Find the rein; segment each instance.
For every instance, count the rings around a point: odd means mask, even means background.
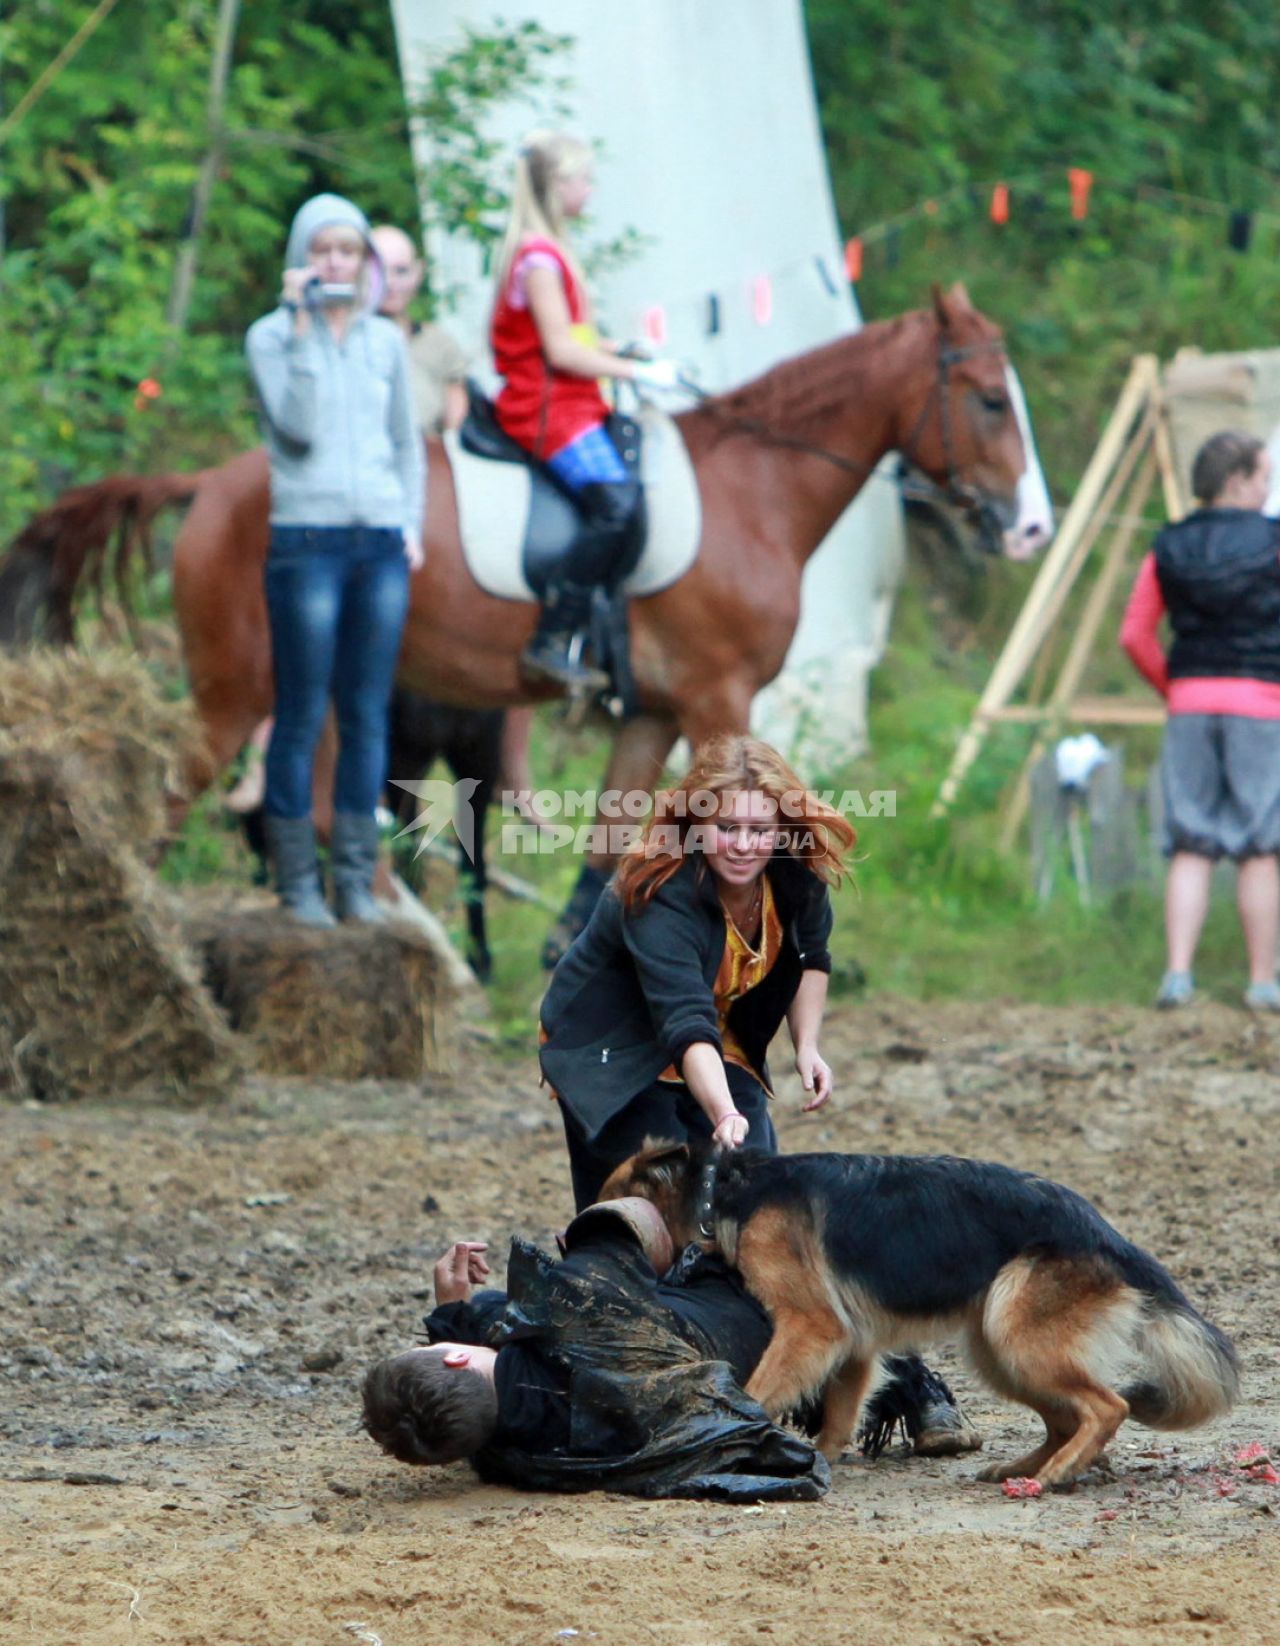
[[[939,344],[937,375],[914,426],[900,449],[902,457],[921,471],[918,479],[910,483],[912,500],[942,499],[980,517],[991,513],[976,488],[962,480],[955,459],[955,445],[947,387],[950,367],[977,354],[1003,350],[1003,341],[997,338],[959,347]],[[878,477],[878,465],[849,458],[806,440],[777,431],[759,419],[734,417],[720,411],[714,403],[720,397],[711,395],[684,377],[681,384],[703,408],[733,430],[751,434],[772,445],[815,457],[846,473],[862,478]],[[939,407],[944,456],[947,468],[946,482],[940,486],[922,471],[916,455],[916,446],[937,401]],[[903,490],[903,474],[888,482]]]

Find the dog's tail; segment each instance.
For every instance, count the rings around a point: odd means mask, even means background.
[[[1170,1296],[1164,1290],[1148,1295],[1148,1308],[1137,1334],[1136,1346],[1141,1364],[1141,1376],[1130,1386],[1120,1390],[1134,1420],[1154,1429],[1175,1430],[1194,1427],[1228,1412],[1239,1393],[1238,1363],[1232,1343],[1220,1329],[1202,1317],[1170,1282]]]

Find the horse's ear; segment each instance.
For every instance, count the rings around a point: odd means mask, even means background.
[[[972,311],[972,304],[963,282],[956,281],[947,292],[936,282],[931,286],[934,312],[940,328],[944,331],[951,329],[960,315]]]

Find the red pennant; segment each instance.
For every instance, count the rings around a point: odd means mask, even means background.
[[[660,346],[665,344],[667,339],[667,328],[665,311],[661,305],[654,305],[644,311],[642,323],[645,335],[648,340]]]
[[[852,282],[857,282],[862,277],[863,261],[863,243],[860,237],[852,237],[846,243],[844,249],[844,259],[845,269],[848,279]]]
[[[1008,222],[1010,209],[1009,190],[1007,183],[1000,182],[994,186],[990,206],[990,220],[997,225],[1003,225]]]
[[[1074,167],[1068,169],[1068,179],[1071,197],[1071,215],[1073,219],[1082,220],[1087,216],[1089,195],[1093,182],[1093,174],[1088,170]]]

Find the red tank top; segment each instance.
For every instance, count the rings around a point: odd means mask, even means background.
[[[528,306],[518,308],[512,300],[513,279],[520,258],[530,252],[542,253],[554,259],[563,283],[572,324],[582,324],[588,317],[587,297],[562,251],[549,239],[533,235],[521,243],[495,305],[491,326],[491,342],[496,368],[505,381],[494,405],[499,423],[508,436],[540,459],[548,459],[580,435],[605,420],[609,412],[595,379],[554,370],[546,360],[534,318]]]

